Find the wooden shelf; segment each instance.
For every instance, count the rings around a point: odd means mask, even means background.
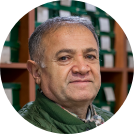
[[[1,63],[0,66],[0,68],[8,68],[21,69],[27,69],[26,63],[11,63],[9,64],[5,63]]]
[[[121,68],[107,68],[101,67],[100,70],[102,72],[123,72],[123,69]]]

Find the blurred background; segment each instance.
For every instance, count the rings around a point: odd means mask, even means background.
[[[14,26],[10,32],[4,44],[1,56],[0,66],[1,72],[1,78],[4,89],[7,96],[9,100],[13,106],[17,111],[23,107],[26,103],[30,101],[34,101],[36,96],[36,91],[39,86],[35,84],[34,80],[27,70],[26,63],[29,58],[28,45],[28,39],[35,29],[37,27],[42,23],[48,19],[54,17],[59,16],[63,17],[64,16],[79,16],[84,17],[92,21],[92,23],[96,30],[96,32],[99,38],[100,46],[100,64],[101,68],[102,84],[99,92],[96,98],[93,103],[94,104],[99,107],[105,109],[114,113],[116,113],[121,106],[125,100],[129,92],[133,78],[133,56],[131,48],[128,40],[125,34],[121,28],[118,24],[112,17],[102,10],[90,4],[78,1],[70,0],[59,0],[61,1],[56,1],[44,4],[34,9],[21,18]]]

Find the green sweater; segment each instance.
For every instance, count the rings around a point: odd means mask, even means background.
[[[60,107],[52,101],[50,100],[38,91],[37,94],[36,99],[34,102],[30,102],[25,105],[19,112],[21,116],[34,125],[40,128],[51,132],[60,133],[64,133],[68,134],[73,133],[78,133],[93,129],[93,128],[97,127],[96,126],[95,122],[89,122],[85,123],[79,119],[75,117]],[[107,121],[113,114],[109,112],[96,107],[95,105],[94,107],[98,115],[99,115],[105,120],[103,121]]]

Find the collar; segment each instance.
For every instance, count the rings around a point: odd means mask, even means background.
[[[80,119],[81,120],[85,122],[87,122],[87,120],[90,120],[91,116],[91,112],[90,107],[89,105],[87,112],[86,119],[82,119],[80,118],[75,114],[69,111],[60,105],[56,103],[56,104],[69,113],[75,117]]]
[[[96,125],[97,126],[98,126],[104,123],[104,120],[101,116],[97,115],[97,114],[92,104],[90,105],[89,106],[87,112],[86,119],[82,119],[80,118],[75,114],[69,111],[60,105],[56,103],[56,104],[69,113],[75,117],[81,120],[86,123],[89,122],[93,122],[94,121]]]

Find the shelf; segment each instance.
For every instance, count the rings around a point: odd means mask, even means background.
[[[26,63],[8,63],[10,64],[5,63],[1,63],[0,66],[0,68],[9,68],[22,69],[27,69],[27,67]]]
[[[123,69],[121,68],[109,68],[101,67],[100,70],[102,72],[123,72]]]

